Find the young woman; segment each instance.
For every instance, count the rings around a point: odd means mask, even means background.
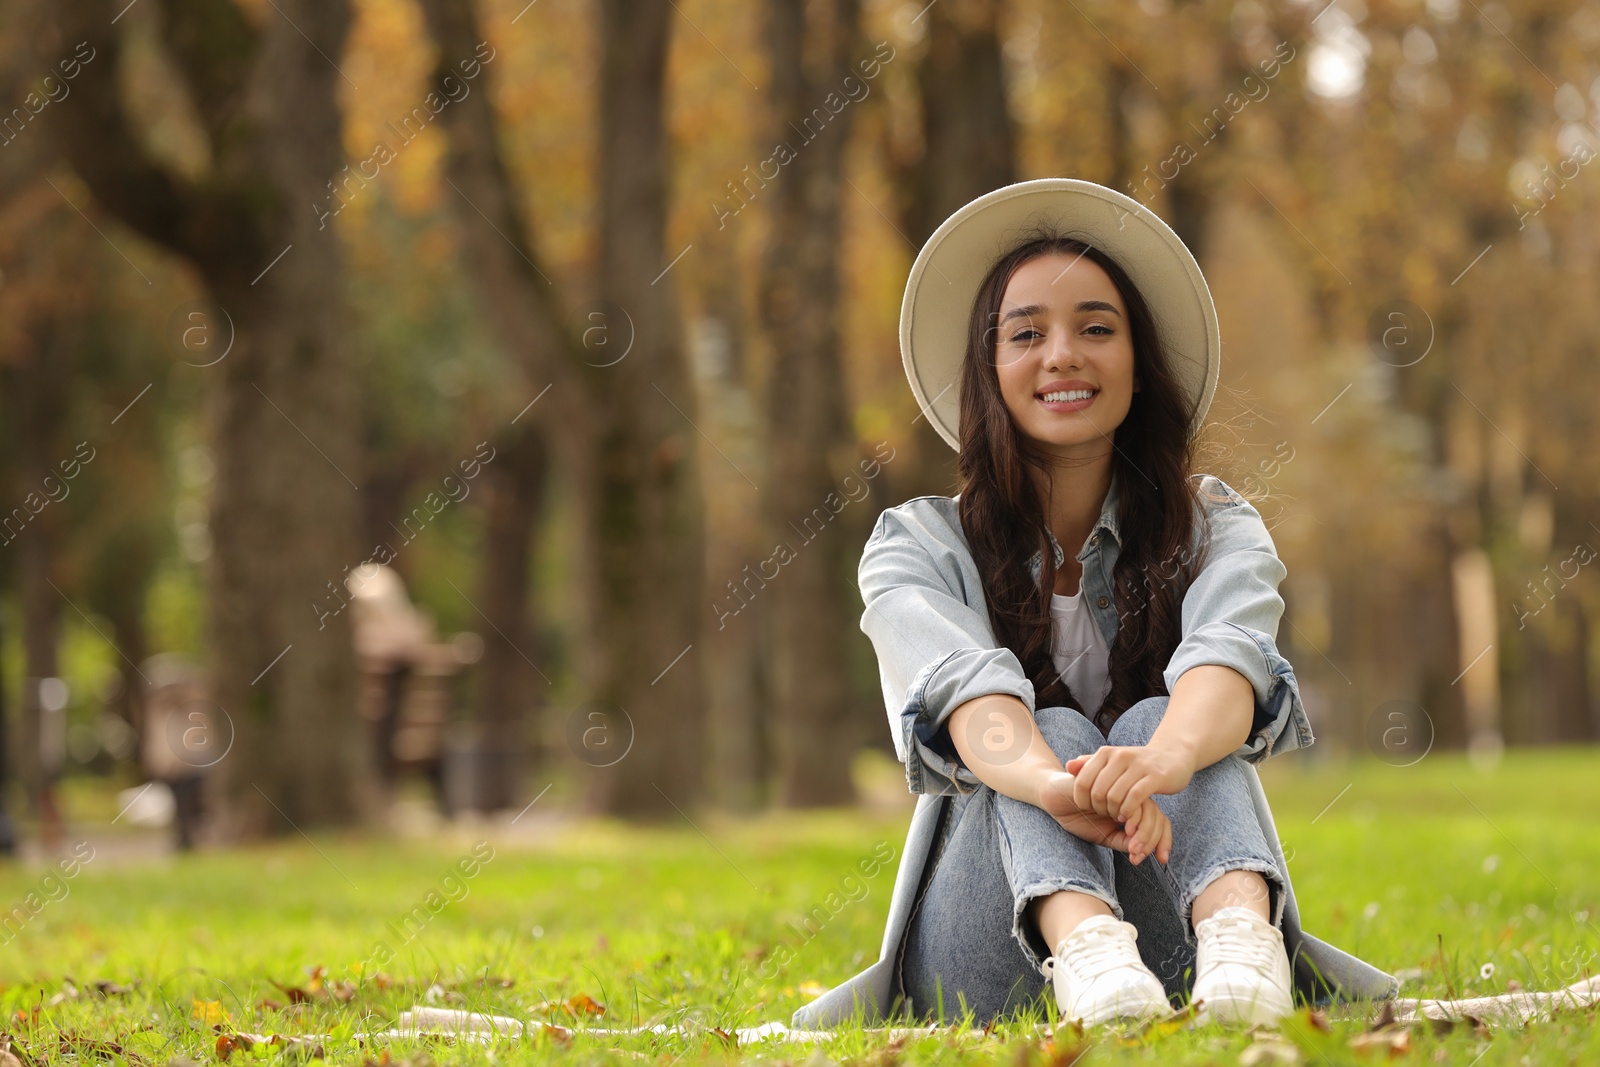
[[[872,1015],[899,1009],[942,1017],[967,1010],[984,1022],[1053,991],[1062,1018],[1091,1024],[1167,1014],[1187,998],[1217,1021],[1268,1023],[1293,1010],[1295,992],[1312,1001],[1394,996],[1397,980],[1301,931],[1286,863],[1253,762],[1313,741],[1292,670],[1275,646],[1284,570],[1258,512],[1220,479],[1190,473],[1192,443],[1218,379],[1220,344],[1214,308],[1198,266],[1171,229],[1136,201],[1089,182],[1045,178],[988,193],[946,220],[916,260],[902,312],[902,351],[913,390],[929,420],[959,453],[960,493],[913,499],[882,514],[861,558],[862,624],[878,655],[887,706],[911,791],[921,794],[897,880],[881,960],[795,1015],[795,1026],[831,1025],[862,1003]]]

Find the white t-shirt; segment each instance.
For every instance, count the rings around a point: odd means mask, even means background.
[[[1085,716],[1092,718],[1109,692],[1109,648],[1084,599],[1081,579],[1078,591],[1072,596],[1051,594],[1052,638],[1052,660],[1072,693],[1085,706],[1079,709]]]

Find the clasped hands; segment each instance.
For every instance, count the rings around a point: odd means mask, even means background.
[[[1195,771],[1226,754],[1248,728],[1250,682],[1228,667],[1202,665],[1185,672],[1157,730],[1147,744],[1134,746],[1105,745],[1063,764],[1044,736],[1030,708],[1010,694],[986,694],[963,702],[948,716],[949,737],[963,765],[995,792],[1038,806],[1076,837],[1128,853],[1134,865],[1153,854],[1162,864],[1170,861],[1171,825],[1152,795],[1179,793],[1189,785]]]
[[[1091,754],[1068,760],[1063,771],[1046,771],[1039,784],[1037,804],[1075,836],[1128,853],[1130,862],[1136,865],[1152,854],[1162,863],[1170,862],[1171,823],[1152,798],[1153,794],[1173,794],[1184,790],[1192,777],[1194,768],[1180,753],[1167,747],[1150,744],[1141,746],[1102,746]]]

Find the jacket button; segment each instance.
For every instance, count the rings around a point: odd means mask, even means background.
[[[1090,545],[1097,545],[1099,540],[1098,534],[1093,534],[1090,540]]]
[[[1109,607],[1109,602],[1108,598],[1104,596],[1100,596],[1097,601],[1098,606],[1103,609]]]

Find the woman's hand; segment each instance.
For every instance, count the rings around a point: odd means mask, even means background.
[[[1146,856],[1154,854],[1163,864],[1169,861],[1171,843],[1171,825],[1164,814],[1151,799],[1135,807],[1133,818],[1123,821],[1081,807],[1074,798],[1074,775],[1064,772],[1052,772],[1042,779],[1036,804],[1053,817],[1069,832],[1084,840],[1128,853],[1132,863],[1137,866]]]
[[[1131,862],[1137,866],[1146,855],[1153,855],[1164,864],[1170,862],[1170,855],[1172,834],[1170,821],[1153,799],[1147,798],[1133,810],[1131,817],[1123,823],[1130,842],[1129,853]]]
[[[1153,794],[1175,794],[1187,787],[1195,770],[1193,763],[1179,750],[1153,743],[1139,746],[1103,746],[1091,755],[1077,757],[1067,762],[1066,771],[1075,776],[1072,801],[1081,809],[1126,823]]]

